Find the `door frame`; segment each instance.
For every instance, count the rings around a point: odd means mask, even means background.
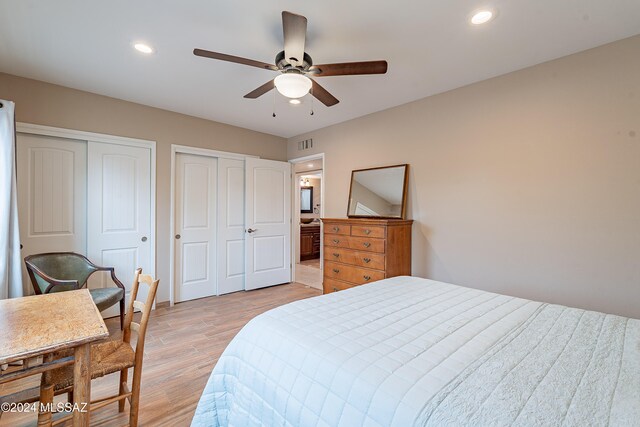
[[[176,297],[175,260],[175,209],[176,198],[175,193],[176,169],[176,157],[178,153],[185,154],[198,155],[208,157],[234,159],[243,161],[247,158],[260,158],[259,156],[228,152],[190,146],[175,144],[171,144],[171,151],[170,182],[170,222],[169,231],[170,251],[169,268],[170,306],[174,306]],[[215,295],[218,295],[217,282],[217,274],[216,276],[216,291]]]
[[[298,181],[293,179],[298,172],[295,172],[295,164],[307,162],[313,160],[322,160],[321,181],[321,193],[320,218],[324,218],[325,203],[326,205],[325,194],[325,190],[326,186],[325,179],[326,164],[325,159],[325,152],[295,158],[287,160],[292,164],[292,206],[291,253],[292,281],[295,281],[296,265],[296,255],[299,251],[300,241],[300,229],[299,224],[300,216],[299,203],[300,197],[299,190],[300,186]],[[322,272],[324,262],[323,257],[324,238],[323,233],[323,224],[321,220],[320,225],[321,229],[320,240],[320,268]]]
[[[151,250],[151,274],[155,277],[157,276],[156,267],[157,252],[156,237],[156,141],[98,133],[41,125],[22,122],[16,122],[16,132],[30,134],[64,138],[90,142],[91,141],[110,144],[146,148],[150,150],[150,182],[151,186],[150,193],[150,211],[151,215],[150,222],[150,234],[149,238]]]

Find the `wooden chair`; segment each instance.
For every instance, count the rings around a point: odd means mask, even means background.
[[[119,412],[123,412],[125,408],[125,400],[129,401],[130,407],[129,426],[136,427],[138,423],[139,400],[145,337],[147,327],[159,281],[148,275],[142,274],[142,270],[137,268],[131,292],[131,297],[126,314],[122,339],[95,344],[91,347],[91,378],[95,379],[113,373],[120,373],[119,389],[118,394],[91,402],[90,411],[101,408],[112,403],[118,402]],[[54,395],[73,392],[73,365],[43,374],[40,390],[40,402],[44,404],[53,402]],[[140,282],[150,286],[145,303],[137,300]],[[51,418],[51,413],[41,412],[38,416],[38,425],[49,425]],[[131,344],[131,330],[138,332],[135,351]],[[141,313],[141,322],[137,323],[133,321],[134,309],[139,309]],[[131,391],[128,387],[128,369],[133,367],[133,375]],[[54,425],[71,419],[71,414],[55,420]],[[55,358],[66,356],[60,353]]]
[[[120,314],[120,328],[124,327],[124,305],[125,287],[115,275],[114,267],[101,267],[94,264],[83,255],[71,252],[52,252],[28,256],[24,259],[29,276],[36,294],[42,294],[79,289],[85,286],[89,277],[97,271],[110,271],[111,279],[117,286],[88,290],[100,312],[103,311],[119,302]]]

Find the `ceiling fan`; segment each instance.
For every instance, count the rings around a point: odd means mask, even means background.
[[[310,56],[304,51],[307,25],[307,19],[303,16],[288,12],[283,10],[282,15],[284,39],[284,51],[279,52],[276,56],[274,65],[254,60],[210,51],[196,48],[193,52],[196,56],[204,57],[242,64],[273,71],[282,72],[277,77],[245,95],[245,98],[255,99],[275,88],[286,97],[294,99],[301,98],[311,91],[311,94],[329,108],[340,101],[315,81],[306,76],[319,77],[349,75],[385,74],[387,70],[387,62],[383,60],[377,61],[356,62],[314,65]]]

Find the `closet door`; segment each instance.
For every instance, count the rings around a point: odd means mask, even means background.
[[[17,133],[17,181],[19,220],[22,249],[22,257],[38,253],[68,251],[86,254],[86,194],[87,146],[85,141],[46,136]],[[32,289],[26,270],[23,265],[23,280],[26,288]]]
[[[217,158],[178,153],[176,157],[175,186],[175,276],[176,290],[175,301],[180,302],[215,295],[216,291],[216,230]]]
[[[246,245],[246,270],[245,289],[249,290],[279,284],[291,282],[291,242],[290,238],[291,226],[291,168],[289,162],[283,162],[251,158],[247,158],[245,169],[245,209]]]
[[[88,163],[87,228],[88,232],[87,255],[94,262],[100,265],[115,267],[116,274],[126,287],[128,296],[133,279],[135,269],[141,267],[145,273],[156,275],[151,269],[154,250],[152,246],[151,213],[151,151],[147,148],[94,142],[88,141]],[[105,274],[89,282],[90,288],[112,286],[109,276]],[[118,314],[117,306],[103,312],[104,317],[114,316]],[[143,291],[138,298],[144,300],[146,296]]]
[[[244,214],[244,194],[245,180],[244,160],[218,158],[218,260],[217,264],[218,284],[218,295],[244,290],[245,269],[244,260],[245,249]]]

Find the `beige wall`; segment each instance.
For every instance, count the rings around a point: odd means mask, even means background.
[[[170,173],[170,145],[177,144],[254,155],[273,160],[286,160],[286,144],[283,138],[133,103],[37,81],[0,73],[0,98],[16,102],[16,117],[17,121],[156,141],[157,169],[157,249],[156,274],[161,281],[158,296],[159,301],[169,300],[169,263]]]
[[[640,103],[640,36],[635,37],[421,100],[290,139],[288,146],[289,158],[325,152],[325,216],[345,217],[351,169],[410,163],[408,216],[416,221],[413,228],[413,271],[415,275],[517,296],[604,311],[640,318]],[[314,139],[314,150],[297,152],[297,140]]]

